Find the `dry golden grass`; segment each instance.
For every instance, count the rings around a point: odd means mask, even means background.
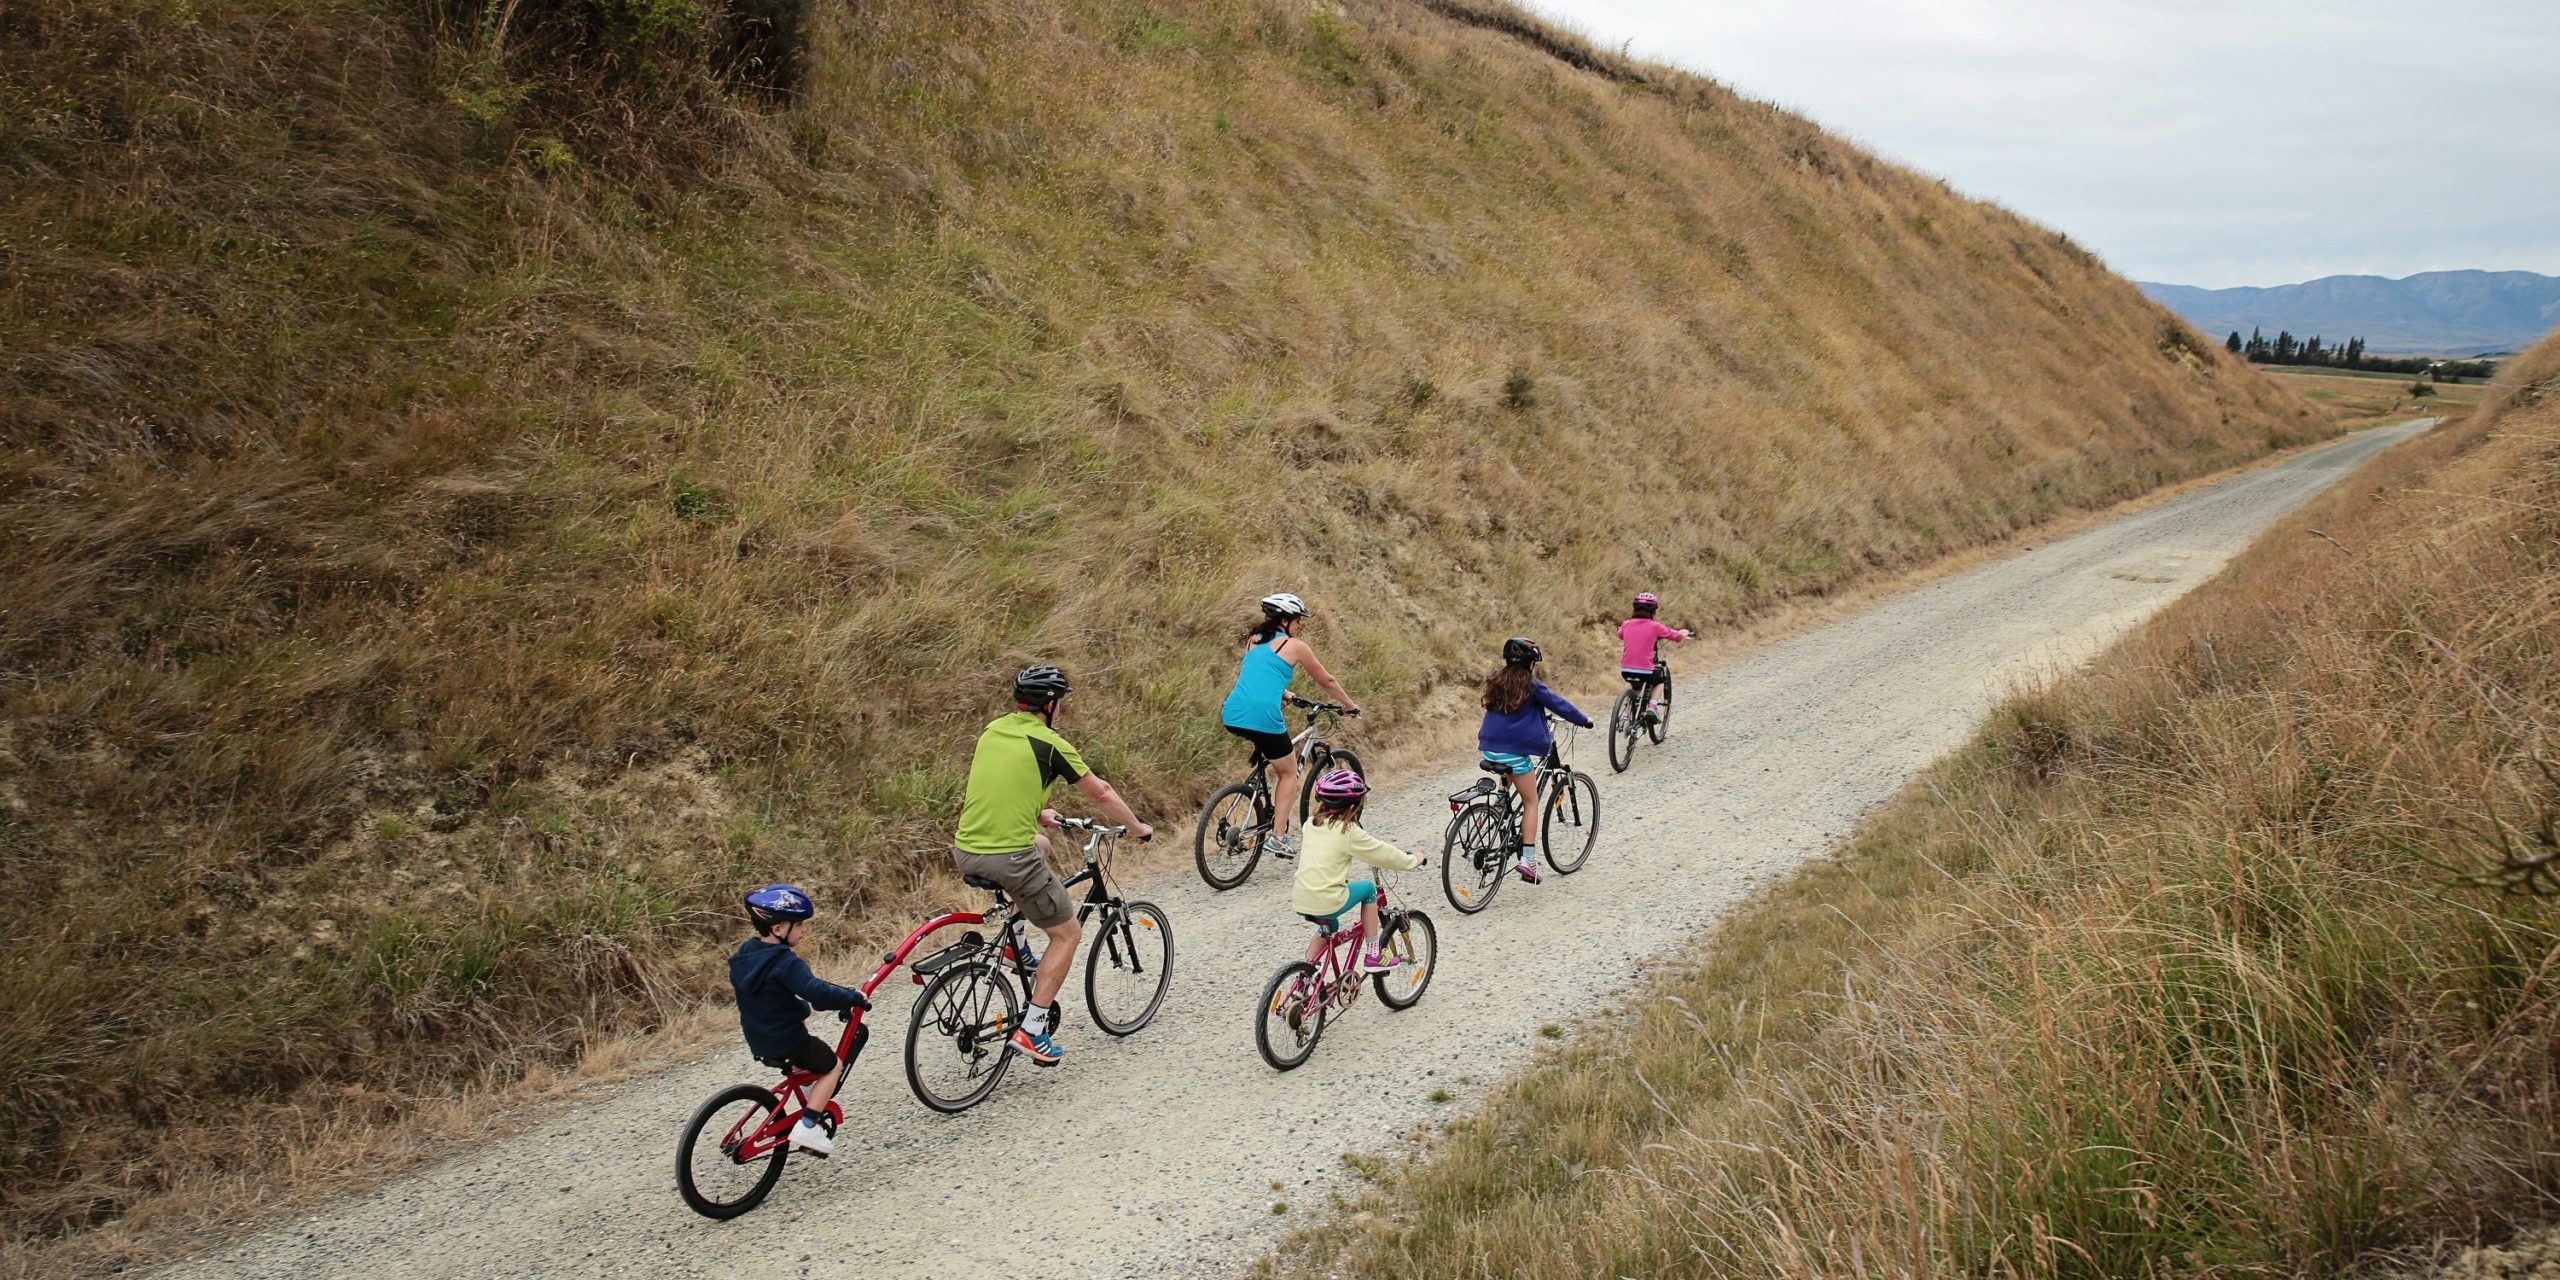
[[[2560,909],[2495,887],[2510,855],[2560,856],[2560,339],[2503,377],[2478,416],[2377,459],[2086,674],[2014,698],[1981,738],[1860,829],[1846,849],[1756,900],[1632,1004],[1458,1123],[1425,1159],[1383,1173],[1348,1215],[1302,1234],[1279,1274],[1554,1277],[1605,1275],[2342,1275],[2547,1217],[2559,1182],[2560,1054]]]
[[[1376,698],[1383,742],[1434,723],[1484,664],[1486,637],[1535,630],[1567,661],[1608,662],[1603,626],[1636,582],[1665,591],[1684,622],[1718,625],[2329,432],[2331,423],[2188,332],[2063,238],[1850,149],[1798,118],[1657,67],[1588,75],[1507,34],[1412,4],[967,0],[820,8],[801,96],[781,108],[583,61],[511,57],[456,2],[432,25],[356,0],[70,0],[0,8],[0,351],[0,1075],[0,1219],[39,1237],[121,1214],[174,1176],[255,1176],[278,1134],[560,1061],[602,1027],[648,1026],[708,987],[734,892],[768,876],[810,881],[829,904],[892,902],[937,865],[967,743],[1007,669],[1041,656],[1081,676],[1068,731],[1151,812],[1179,815],[1233,756],[1212,715],[1243,606],[1279,584],[1315,599],[1328,660]]]

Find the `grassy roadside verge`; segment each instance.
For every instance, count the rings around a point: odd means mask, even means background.
[[[1428,1157],[1385,1174],[1339,1220],[1301,1234],[1273,1268],[1280,1274],[1413,1276],[2139,1274],[2329,1274],[2447,1237],[2477,1237],[2550,1212],[2556,923],[2548,903],[2461,884],[2508,846],[2552,852],[2560,781],[2542,770],[2560,689],[2560,346],[2547,345],[2513,369],[2482,416],[2376,460],[2086,674],[2016,698],[1962,751],[1864,826],[1844,850],[1752,903],[1612,1024],[1559,1051],[1449,1132]]]

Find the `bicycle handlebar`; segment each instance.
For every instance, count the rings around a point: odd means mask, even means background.
[[[1338,704],[1310,700],[1294,694],[1284,694],[1284,703],[1315,713],[1330,713],[1358,717],[1361,713],[1355,709],[1350,709]]]
[[[1122,838],[1128,834],[1128,827],[1101,823],[1090,819],[1061,816],[1058,824],[1061,829],[1076,831],[1094,831]]]

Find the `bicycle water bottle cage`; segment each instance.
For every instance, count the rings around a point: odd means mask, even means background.
[[[975,954],[986,946],[984,936],[974,930],[965,933],[960,940],[926,957],[913,961],[910,966],[916,982],[921,983],[943,969]]]

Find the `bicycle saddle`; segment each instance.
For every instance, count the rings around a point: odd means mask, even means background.
[[[979,889],[1000,893],[1004,892],[1004,887],[989,878],[973,873],[963,875],[964,884]]]
[[[1510,776],[1512,771],[1509,767],[1489,760],[1479,760],[1479,768],[1481,772],[1506,777]]]
[[[1340,926],[1337,920],[1325,917],[1300,913],[1303,919],[1317,926],[1321,934],[1330,935],[1338,931]]]

